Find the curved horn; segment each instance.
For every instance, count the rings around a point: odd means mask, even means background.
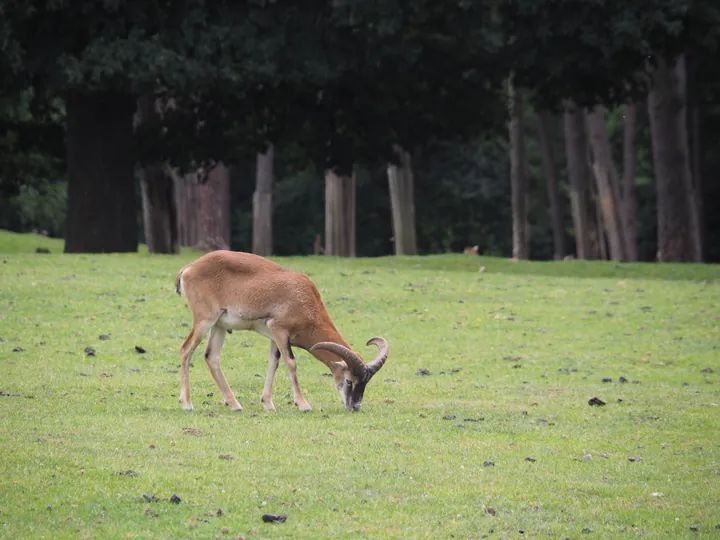
[[[334,353],[344,360],[351,371],[357,376],[361,377],[365,375],[367,370],[366,364],[364,362],[354,351],[342,345],[332,342],[320,342],[308,349],[311,353],[316,350],[326,350]]]
[[[381,337],[374,337],[366,343],[367,346],[374,345],[378,346],[378,352],[376,356],[367,366],[369,377],[372,377],[384,364],[388,356],[389,346],[386,340]]]

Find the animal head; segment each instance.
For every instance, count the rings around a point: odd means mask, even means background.
[[[376,357],[370,362],[366,364],[358,354],[347,347],[333,342],[321,342],[316,344],[310,349],[311,353],[318,350],[326,350],[334,353],[345,362],[345,366],[340,373],[341,377],[336,377],[336,385],[346,409],[350,411],[358,411],[361,407],[366,387],[368,383],[384,364],[388,356],[389,348],[387,341],[379,336],[368,340],[367,345],[376,345],[378,349]]]

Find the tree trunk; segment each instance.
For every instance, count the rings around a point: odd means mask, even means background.
[[[652,142],[654,170],[656,179],[658,228],[658,260],[662,262],[671,261],[701,261],[700,228],[698,212],[697,195],[691,177],[685,112],[685,73],[684,56],[670,62],[659,56],[653,74],[653,79],[648,101]]]
[[[230,210],[230,197],[229,170],[224,164],[219,163],[210,172],[206,182],[197,186],[199,193],[198,224],[198,239],[197,248],[207,251],[222,249],[229,249],[231,233]]]
[[[591,251],[590,232],[592,224],[588,209],[590,204],[588,189],[587,151],[584,121],[584,112],[572,103],[566,103],[564,117],[564,123],[568,179],[571,203],[571,207],[576,239],[576,258],[581,259],[594,258]]]
[[[168,175],[164,167],[160,165],[149,165],[140,171],[140,180],[142,197],[144,234],[149,253],[179,254],[178,229],[174,185],[172,177]],[[138,122],[142,123],[150,120],[152,116],[156,114],[154,98],[150,96],[142,96],[138,101]]]
[[[612,155],[605,119],[605,108],[597,105],[587,116],[587,122],[590,144],[593,156],[592,165],[598,192],[600,210],[602,214],[607,233],[611,259],[617,261],[626,260],[626,243],[622,235],[623,230],[620,209],[618,188],[619,184],[618,175]]]
[[[527,188],[525,175],[523,130],[522,121],[523,104],[521,91],[515,88],[511,79],[508,84],[508,92],[510,115],[509,129],[510,139],[511,185],[513,234],[512,253],[513,258],[519,260],[528,258],[528,251],[526,231],[527,218],[526,211],[526,192]]]
[[[546,183],[553,234],[554,260],[562,260],[565,255],[565,244],[564,229],[560,197],[558,186],[558,176],[552,146],[549,135],[549,118],[546,112],[542,111],[537,114],[538,137],[543,167],[545,175]]]
[[[145,238],[149,253],[175,254],[179,253],[179,243],[173,179],[165,173],[164,167],[156,166],[150,166],[142,170],[140,176],[143,205],[143,219]]]
[[[692,177],[694,181],[697,205],[697,209],[699,228],[699,241],[701,249],[701,254],[704,258],[705,238],[705,230],[704,219],[705,215],[703,201],[702,165],[701,136],[701,121],[700,104],[696,97],[691,108],[690,118],[692,135]]]
[[[326,185],[325,218],[325,254],[333,256],[355,257],[356,253],[355,237],[356,233],[355,197],[356,185],[354,172],[350,177],[338,176],[335,172],[328,170],[325,177]]]
[[[198,220],[199,198],[199,187],[197,184],[196,175],[192,174],[180,175],[173,172],[173,181],[174,185],[177,211],[178,231],[179,242],[181,246],[186,247],[196,246],[198,240]]]
[[[627,261],[638,261],[636,222],[635,183],[636,163],[636,107],[633,103],[624,106],[623,164],[621,207],[622,220],[627,251]]]
[[[273,240],[272,221],[273,208],[272,201],[272,190],[274,175],[273,165],[274,153],[272,144],[265,153],[257,155],[256,178],[256,187],[253,197],[253,253],[266,257],[272,255],[272,244]]]
[[[136,101],[134,96],[110,92],[81,94],[76,91],[69,93],[66,103],[67,123],[68,194],[67,217],[65,236],[65,253],[78,253],[137,252],[138,232],[134,168],[135,164],[135,152],[133,128],[133,119],[136,108]]]
[[[397,146],[395,150],[400,161],[400,166],[390,164],[387,171],[391,203],[395,255],[417,255],[414,195],[414,178],[410,153]]]

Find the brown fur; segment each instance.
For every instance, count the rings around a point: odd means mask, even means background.
[[[317,343],[330,341],[351,348],[337,330],[327,313],[318,290],[307,275],[288,269],[257,255],[221,250],[206,254],[180,270],[175,281],[177,294],[184,293],[193,316],[193,328],[181,348],[181,401],[186,411],[192,408],[189,389],[189,363],[193,352],[208,331],[212,330],[205,353],[209,369],[221,390],[226,403],[236,410],[242,409],[225,379],[219,365],[219,356],[226,331],[232,329],[231,321],[254,327],[240,328],[255,330],[271,339],[271,353],[268,365],[268,373],[262,399],[266,409],[274,410],[271,397],[272,382],[278,362],[278,348],[290,374],[295,403],[303,410],[310,410],[297,381],[292,345],[307,350]],[[341,385],[348,376],[346,364],[333,353],[325,350],[316,350],[312,354],[330,369],[337,385]]]
[[[472,254],[477,255],[479,247],[480,246],[476,245],[471,247],[469,246],[464,248],[463,254]]]

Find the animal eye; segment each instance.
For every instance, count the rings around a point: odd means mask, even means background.
[[[348,379],[346,379],[345,382],[348,385],[352,385],[352,381]]]

